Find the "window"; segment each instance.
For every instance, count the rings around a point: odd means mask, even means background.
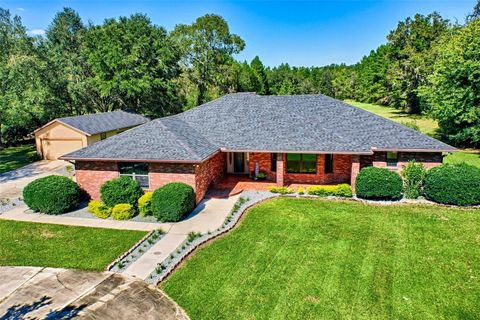
[[[333,154],[326,154],[325,157],[325,173],[333,173]]]
[[[272,172],[276,172],[277,168],[277,154],[275,153],[271,153],[271,170]]]
[[[286,159],[287,164],[286,165],[286,169],[287,173],[316,173],[316,154],[287,154]]]
[[[149,188],[148,163],[119,163],[118,166],[120,176],[127,176],[137,181],[142,188]]]
[[[386,158],[387,166],[392,167],[396,167],[398,162],[398,153],[396,152],[387,152]]]
[[[106,132],[102,132],[101,134],[100,132],[100,139],[102,140],[106,139]]]

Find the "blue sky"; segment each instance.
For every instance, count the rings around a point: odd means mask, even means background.
[[[178,23],[191,23],[199,16],[208,13],[221,14],[228,22],[232,32],[240,35],[246,42],[246,49],[236,58],[250,60],[258,54],[266,65],[274,66],[284,62],[297,66],[318,66],[334,63],[355,63],[370,51],[386,41],[385,37],[390,30],[394,29],[398,21],[418,13],[426,14],[436,10],[445,17],[462,23],[475,4],[476,0],[391,0],[289,1],[215,1],[211,0],[179,1],[99,1],[64,0],[60,1],[0,1],[0,7],[10,9],[12,13],[20,15],[28,29],[38,33],[47,28],[56,12],[68,5],[78,11],[84,21],[100,23],[106,18],[128,15],[137,12],[146,13],[155,24],[163,26],[170,30]]]

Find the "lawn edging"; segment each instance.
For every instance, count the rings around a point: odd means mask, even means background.
[[[127,267],[139,258],[144,253],[164,236],[165,232],[160,229],[149,231],[142,239],[141,239],[128,250],[121,255],[117,258],[105,268],[105,271],[108,271],[120,273],[124,271]],[[134,252],[141,250],[141,246],[145,247],[144,248],[143,252],[133,255]],[[126,258],[130,257],[130,259]],[[155,239],[152,238],[155,237]]]
[[[234,205],[221,227],[217,228],[216,230],[203,235],[199,235],[191,241],[187,239],[167,258],[157,265],[157,268],[144,280],[148,283],[156,285],[156,286],[174,272],[179,265],[195,252],[195,250],[203,245],[220,237],[234,228],[238,223],[246,211],[252,207],[267,200],[278,197],[278,194],[274,194],[269,192],[247,191],[243,191],[240,195],[240,197]]]

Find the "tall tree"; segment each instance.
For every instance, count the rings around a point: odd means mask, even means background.
[[[256,84],[254,91],[258,93],[258,94],[267,95],[270,93],[268,81],[264,66],[259,57],[257,55],[251,62],[250,64]]]
[[[29,37],[21,21],[20,17],[11,15],[9,11],[0,8],[0,130],[2,138],[0,142],[15,142],[28,134],[40,123],[43,116],[43,106],[47,104],[51,96],[44,82],[44,74],[46,67],[42,54],[38,48],[42,39]]]
[[[390,65],[388,74],[391,85],[391,104],[395,107],[410,113],[418,113],[422,112],[422,106],[418,92],[418,88],[425,83],[427,77],[432,71],[433,58],[431,54],[431,49],[437,39],[449,28],[449,21],[443,18],[435,12],[426,16],[419,14],[415,15],[413,19],[409,17],[398,24],[396,29],[391,32],[387,37],[390,50],[388,51],[389,55]]]
[[[95,90],[88,90],[88,86],[86,80],[90,72],[89,67],[81,53],[82,43],[86,28],[77,12],[70,8],[64,8],[61,12],[57,13],[46,32],[46,40],[45,44],[47,52],[48,64],[48,81],[54,95],[57,99],[57,103],[51,108],[54,110],[48,110],[52,118],[64,115],[80,114],[91,111],[92,99],[95,95]]]
[[[451,142],[459,146],[480,148],[480,19],[469,22],[465,27],[454,30],[452,37],[448,34],[444,36],[438,47],[438,55],[434,67],[434,72],[429,77],[429,83],[423,87],[421,93],[431,106],[431,115],[439,121],[440,133]]]
[[[243,50],[245,43],[238,35],[230,33],[229,27],[226,21],[220,16],[212,14],[208,14],[198,18],[195,22],[190,25],[181,24],[176,26],[171,35],[182,48],[184,66],[189,78],[194,84],[197,90],[197,105],[204,103],[210,99],[208,95],[208,90],[218,85],[218,80],[222,70],[231,63],[232,55]]]
[[[92,74],[87,80],[89,85],[98,91],[98,98],[96,102],[96,109],[103,111],[108,111],[116,109],[126,109],[154,116],[161,116],[179,112],[180,108],[177,91],[176,84],[173,80],[179,76],[179,63],[180,55],[176,46],[169,38],[165,29],[152,24],[149,18],[141,14],[136,14],[129,17],[121,17],[117,19],[107,19],[101,26],[91,26],[85,36],[84,46],[82,51],[91,70]]]

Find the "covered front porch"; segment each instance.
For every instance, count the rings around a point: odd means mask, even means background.
[[[225,174],[223,179],[212,186],[207,193],[207,197],[222,197],[237,194],[245,190],[267,190],[271,185],[284,186],[297,188],[301,186],[337,184],[342,183],[351,183],[352,173],[354,177],[360,166],[358,155],[342,154],[289,153],[255,152],[225,152]]]

